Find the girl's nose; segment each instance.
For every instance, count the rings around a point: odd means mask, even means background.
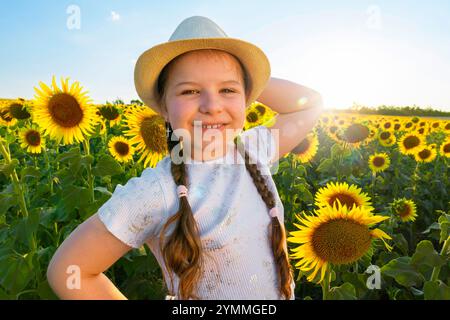
[[[211,93],[205,92],[206,93],[202,94],[200,105],[200,112],[213,114],[221,112],[223,108],[221,104],[220,98],[218,94]]]

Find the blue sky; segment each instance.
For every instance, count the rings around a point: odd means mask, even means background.
[[[218,24],[230,36],[255,43],[265,52],[271,62],[272,76],[287,79],[313,88],[321,92],[327,108],[339,108],[351,106],[353,102],[371,106],[385,104],[431,106],[437,109],[450,111],[450,0],[428,1],[368,1],[362,0],[320,1],[245,1],[241,0],[189,1],[138,1],[100,0],[50,1],[0,0],[0,37],[2,45],[0,52],[0,98],[33,98],[33,88],[39,81],[50,82],[52,75],[68,77],[81,82],[95,102],[100,103],[120,98],[126,101],[137,98],[133,81],[134,63],[141,53],[155,44],[167,41],[178,24],[184,19],[193,15],[207,16]],[[80,28],[68,28],[67,23],[74,14],[67,9],[74,4],[80,11]]]

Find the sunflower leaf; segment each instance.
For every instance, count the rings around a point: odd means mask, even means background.
[[[331,288],[328,294],[327,298],[330,300],[356,300],[356,291],[354,286],[350,283],[347,282],[342,285],[338,287],[335,287]]]
[[[401,257],[392,260],[381,268],[382,275],[388,276],[394,278],[396,282],[403,286],[408,287],[414,286],[419,287],[424,280],[424,278],[421,273],[418,272],[414,266],[410,264],[411,257]]]
[[[450,300],[450,287],[446,285],[446,284],[439,280],[431,282],[432,281],[427,281],[424,285],[424,299],[427,300]]]
[[[417,245],[416,250],[411,259],[411,264],[417,267],[424,265],[432,267],[442,266],[446,261],[438,254],[434,248],[432,243],[428,240],[423,240]]]
[[[93,174],[97,176],[103,177],[104,176],[111,176],[123,173],[123,169],[120,165],[112,156],[108,155],[104,155],[100,156],[96,165],[93,169]]]
[[[0,172],[2,172],[6,177],[10,177],[8,176],[13,173],[14,169],[19,165],[19,161],[16,159],[12,159],[10,163],[8,164],[4,163],[0,163]]]

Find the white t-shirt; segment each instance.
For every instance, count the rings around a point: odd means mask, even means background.
[[[266,299],[274,300],[283,299],[277,288],[277,278],[276,267],[268,235],[271,219],[269,212],[245,166],[243,159],[234,147],[224,157],[202,162],[193,160],[186,164],[189,179],[188,190],[188,199],[198,226],[204,254],[205,266],[198,288],[198,294],[201,299],[233,300]],[[170,172],[171,162],[167,155],[153,168],[146,168],[139,177],[133,177],[123,186],[118,184],[112,196],[98,211],[98,215],[110,232],[127,245],[137,248],[147,243],[164,273],[167,287],[171,288],[170,278],[167,272],[159,247],[159,234],[168,218],[177,212],[179,205],[176,185]],[[241,133],[244,145],[251,158],[256,160],[260,169],[276,199],[276,205],[280,213],[280,222],[284,224],[284,208],[271,175],[269,159],[274,155],[275,145],[274,137],[265,126],[258,126]],[[173,273],[174,287],[171,292],[177,293],[179,278]],[[175,226],[175,222],[166,229],[165,238],[169,237]],[[234,158],[236,153],[239,158],[238,164],[227,161]],[[295,284],[293,280],[291,287],[293,300]]]

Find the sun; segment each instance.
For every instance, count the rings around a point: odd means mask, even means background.
[[[315,281],[316,276],[320,270],[320,277],[317,283],[321,283],[328,267],[334,265],[342,265],[356,262],[370,250],[374,239],[381,239],[389,251],[393,248],[383,240],[392,238],[380,229],[375,229],[371,230],[370,227],[389,218],[386,216],[372,215],[366,208],[360,207],[354,207],[351,209],[341,205],[339,200],[332,206],[327,206],[315,211],[315,215],[305,215],[302,217],[297,214],[296,217],[300,224],[294,223],[298,230],[290,232],[290,236],[286,241],[300,245],[290,250],[292,251],[291,258],[300,260],[294,266],[304,272],[311,272],[307,278],[310,282]]]
[[[35,98],[35,102],[32,108],[32,114],[33,122],[37,123],[42,130],[44,135],[49,135],[52,139],[56,140],[58,144],[62,141],[64,145],[72,144],[75,142],[81,142],[85,140],[86,136],[90,136],[93,132],[94,128],[98,121],[96,114],[96,108],[91,104],[91,100],[87,97],[87,92],[83,92],[79,82],[75,82],[69,87],[68,78],[61,80],[62,90],[58,87],[54,76],[53,75],[51,88],[44,83],[40,82],[40,88],[34,88],[36,93]]]

